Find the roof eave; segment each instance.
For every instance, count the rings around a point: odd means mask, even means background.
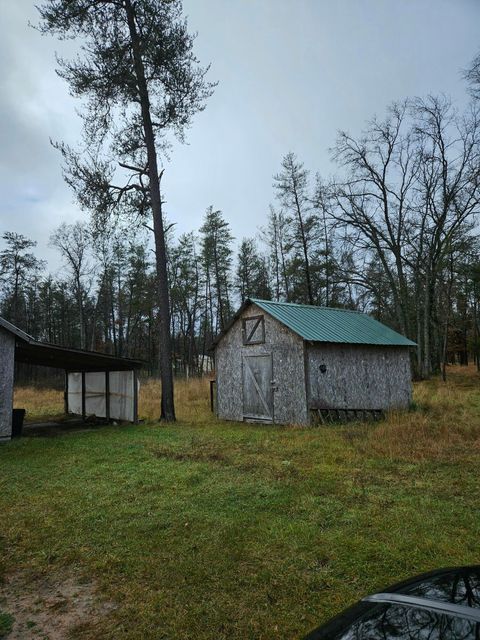
[[[313,340],[308,338],[304,338],[304,341],[310,344],[341,344],[357,346],[367,346],[390,347],[403,347],[408,348],[417,347],[417,344],[409,340],[409,344],[388,342],[383,343],[377,342],[360,342],[344,341],[336,340],[338,341],[328,340]]]
[[[50,353],[54,355],[50,358],[45,357],[45,366],[53,366],[60,368],[65,368],[62,366],[57,367],[58,362],[64,357],[65,363],[68,356],[74,357],[76,356],[84,362],[88,360],[89,364],[77,367],[68,367],[68,370],[94,370],[98,371],[107,370],[135,370],[140,369],[146,364],[139,360],[131,359],[93,351],[71,348],[39,341],[3,318],[0,317],[0,326],[16,337],[16,342],[15,349],[16,353],[24,351],[25,353],[17,360],[20,362],[28,362],[28,357],[29,351],[32,358],[36,355],[38,360],[42,359],[42,353]],[[50,361],[55,361],[56,364],[50,364]],[[39,366],[42,362],[34,362]],[[58,360],[54,357],[58,353]]]

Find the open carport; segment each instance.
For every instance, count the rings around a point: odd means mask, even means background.
[[[130,421],[135,423],[138,419],[138,385],[137,374],[142,365],[141,361],[113,356],[95,352],[63,347],[39,341],[4,319],[0,317],[0,441],[12,438],[12,423],[15,362],[52,367],[65,370],[65,413],[81,416],[85,420],[87,416],[95,415],[100,418]]]

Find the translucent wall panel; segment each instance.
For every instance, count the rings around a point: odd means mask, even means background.
[[[121,371],[119,372],[110,372],[110,417],[114,419],[134,421],[134,371]]]
[[[106,400],[105,396],[106,386],[106,374],[103,372],[89,372],[85,374],[85,412],[87,416],[94,415],[98,417],[106,417]]]
[[[109,373],[110,405],[110,418],[119,420],[134,421],[135,417],[135,406],[134,387],[135,377],[133,371],[118,371]],[[106,372],[86,372],[85,377],[85,412],[87,416],[94,415],[98,417],[106,417],[107,413],[106,394]],[[73,414],[82,415],[82,373],[68,373],[68,412]]]
[[[67,398],[68,404],[68,413],[80,415],[82,414],[82,373],[68,373],[68,394]]]

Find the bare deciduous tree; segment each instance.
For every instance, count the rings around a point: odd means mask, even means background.
[[[69,225],[64,223],[51,235],[50,244],[59,250],[66,263],[67,268],[71,271],[73,290],[76,301],[79,321],[80,343],[80,348],[85,349],[87,343],[84,304],[84,300],[88,293],[90,288],[86,283],[86,277],[92,275],[92,268],[88,260],[88,251],[90,247],[90,235],[87,226],[79,222]]]

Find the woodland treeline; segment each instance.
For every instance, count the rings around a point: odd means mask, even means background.
[[[336,177],[325,179],[291,153],[286,154],[273,178],[272,203],[255,238],[234,239],[226,212],[208,206],[199,229],[178,236],[174,225],[165,220],[174,370],[177,375],[201,374],[211,367],[209,346],[246,296],[364,310],[417,342],[413,363],[417,377],[427,377],[449,360],[466,364],[470,356],[478,361],[478,310],[480,291],[480,251],[477,221],[480,203],[480,115],[476,98],[462,114],[444,97],[430,97],[392,105],[383,118],[373,118],[358,137],[341,131],[331,152],[336,166]],[[51,235],[51,245],[58,250],[64,268],[52,275],[35,253],[35,242],[17,233],[5,232],[0,257],[1,315],[37,338],[51,342],[146,360],[148,373],[157,374],[159,357],[156,273],[149,232],[139,223],[112,219],[99,226],[98,221],[64,224]]]

